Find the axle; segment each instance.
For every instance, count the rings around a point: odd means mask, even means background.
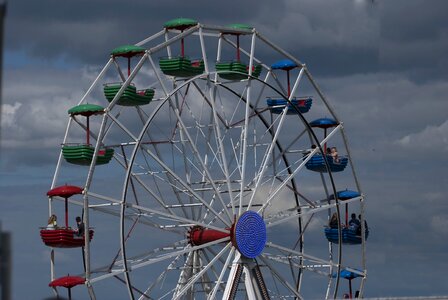
[[[200,226],[195,226],[190,229],[188,236],[190,244],[194,246],[202,245],[210,242],[225,238],[230,236],[230,232],[226,233],[219,231],[211,229],[207,229]]]

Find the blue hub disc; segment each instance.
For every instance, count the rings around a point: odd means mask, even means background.
[[[254,258],[260,254],[263,250],[266,243],[266,226],[261,216],[257,213],[253,211],[246,211],[240,216],[235,225],[234,230],[234,243],[239,251],[242,255],[248,258]]]

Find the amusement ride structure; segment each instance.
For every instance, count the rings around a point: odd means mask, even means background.
[[[366,279],[365,244],[368,232],[364,218],[364,197],[354,169],[343,124],[303,63],[248,25],[209,26],[190,19],[181,18],[165,23],[162,30],[136,44],[116,48],[76,106],[68,109],[68,122],[52,184],[48,193],[49,215],[66,216],[62,224],[41,229],[42,241],[51,249],[49,286],[58,294],[62,286],[76,291],[83,286],[91,299],[150,299],[271,299],[336,298],[355,289],[362,295]],[[59,265],[57,252],[73,253],[73,248],[83,251],[78,270],[68,270]],[[82,218],[79,228],[71,228],[69,214]],[[348,217],[355,213],[359,229],[352,228]],[[329,227],[329,220],[335,214],[338,224]]]

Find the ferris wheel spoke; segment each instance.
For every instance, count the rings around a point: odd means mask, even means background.
[[[252,203],[253,200],[259,188],[262,179],[266,170],[267,170],[267,166],[269,159],[271,156],[272,152],[276,145],[277,140],[283,127],[284,122],[286,115],[286,113],[288,108],[286,105],[281,114],[281,118],[275,132],[274,136],[270,145],[264,155],[258,171],[253,179],[257,181],[256,182],[250,197],[248,205],[247,210],[250,210]]]
[[[248,205],[248,211],[250,208],[253,200],[255,196],[259,186],[259,184],[264,174],[267,169],[267,165],[268,161],[271,156],[276,145],[281,131],[282,131],[285,118],[287,114],[288,107],[287,104],[280,115],[281,116],[269,147],[265,153],[261,164],[257,173],[254,178],[254,180],[257,180]],[[303,73],[303,68],[300,72],[294,85],[290,96],[289,97],[288,101],[290,101],[295,92],[298,87],[301,78]],[[272,160],[272,164],[275,165],[275,160]],[[268,127],[266,131],[270,131],[270,127]],[[272,126],[275,124],[273,123],[270,125]],[[249,101],[246,102],[249,103]]]
[[[285,280],[281,274],[281,272],[277,271],[262,255],[258,257],[266,266],[275,277],[277,277],[278,281],[293,293],[299,299],[303,299],[302,295],[297,291],[295,287],[290,284],[287,280]]]
[[[226,208],[226,204],[225,204],[223,199],[222,199],[220,191],[218,190],[210,173],[207,167],[202,159],[199,154],[199,152],[192,139],[185,125],[180,117],[179,112],[180,111],[176,110],[176,114],[178,118],[179,123],[183,130],[186,136],[190,143],[190,147],[191,147],[196,158],[200,164],[205,174],[208,179],[210,184],[214,190],[217,197],[221,203],[224,208]],[[232,217],[228,211],[229,210],[226,210],[227,214],[228,217],[230,222],[232,221]]]
[[[227,278],[226,286],[224,290],[222,299],[229,299],[233,300],[237,291],[243,269],[242,265],[240,262],[241,258],[241,254],[240,253],[235,251],[235,255],[231,255],[231,258],[233,258],[232,265],[231,265],[229,274]]]
[[[231,243],[227,243],[227,244],[207,265],[203,267],[201,271],[191,278],[187,284],[179,291],[179,293],[174,296],[173,299],[178,299],[183,295],[184,295],[187,290],[196,282],[200,279],[203,275],[218,259],[220,257],[228,250],[231,245]]]
[[[216,283],[215,286],[210,294],[207,299],[211,300],[216,299],[216,294],[218,291],[220,287],[223,280],[224,274],[225,274],[234,255],[236,249],[233,247],[232,247],[223,266]]]
[[[305,150],[299,149],[291,150],[291,147],[299,140],[300,140],[306,132],[308,131],[304,130],[298,134],[287,146],[282,149],[284,151],[282,151],[275,155],[273,161],[276,161],[280,159],[280,158],[288,153],[304,153],[305,155]]]
[[[195,169],[198,173],[202,175],[202,177],[205,177],[204,175],[205,171],[201,168],[201,166],[196,165],[194,161],[188,156],[186,151],[181,149],[180,148],[175,146],[179,153],[183,155],[185,158],[184,157],[185,165],[186,165],[191,165],[193,169]],[[187,177],[191,177],[191,168],[190,171],[186,172]],[[206,166],[208,157],[206,154],[204,163]],[[192,184],[192,182],[189,182],[189,178],[187,178],[187,182],[188,184]],[[202,181],[202,182],[206,183],[205,178],[203,178]]]
[[[216,97],[212,95],[212,89],[215,94],[217,89],[215,85],[214,88],[210,88],[209,84],[207,84],[207,89],[209,90],[210,96],[210,100],[195,81],[194,83],[193,81],[193,87],[194,85],[196,91],[201,95],[205,102],[209,107],[213,109],[215,106],[215,109],[211,115],[214,119],[216,125],[218,126],[219,123],[218,120],[227,128],[228,124],[225,113],[225,111],[222,111],[222,115],[216,110],[216,106],[215,101]]]
[[[229,120],[228,121],[227,127],[231,128],[236,126],[242,122],[244,122],[245,119],[240,117],[240,116],[236,114],[238,113],[240,109],[238,109],[239,107],[244,105],[244,108],[246,105],[242,95],[245,93],[247,93],[247,89],[248,87],[246,84],[245,86],[240,95],[239,95],[230,88],[224,85],[222,86],[225,87],[233,92],[240,97],[238,97],[238,102],[236,103],[235,108],[232,113]],[[234,120],[237,118],[238,118],[238,120]]]
[[[146,149],[146,151],[163,169],[167,172],[178,182],[192,194],[195,198],[201,202],[216,216],[223,222],[228,226],[230,226],[230,223],[226,220],[213,209],[207,201],[206,201],[201,197],[186,183],[173,171],[158,157],[148,149]]]
[[[115,261],[113,265],[112,266],[108,265],[100,267],[95,268],[97,269],[92,270],[92,274],[100,274],[105,273],[104,275],[100,275],[90,280],[92,283],[122,274],[122,273],[126,271],[121,268],[113,270],[112,268],[115,266],[120,266],[124,265],[122,260],[118,261]],[[180,245],[184,244],[188,241],[186,240],[181,240],[168,246],[153,249],[153,250],[149,251],[144,254],[141,254],[141,257],[150,256],[148,255],[155,254],[160,252],[167,251],[173,249],[179,248]],[[186,247],[182,247],[183,250]]]
[[[150,213],[152,213],[156,215],[159,215],[163,217],[167,217],[167,220],[171,220],[177,222],[187,224],[190,226],[195,225],[200,226],[206,228],[212,229],[227,233],[229,231],[228,230],[205,223],[198,221],[190,219],[183,218],[176,215],[172,215],[164,213],[144,207],[136,206],[137,205],[132,205],[133,208],[144,210]]]
[[[270,203],[278,193],[279,193],[289,180],[291,180],[305,165],[319,149],[317,148],[316,148],[305,158],[303,160],[296,168],[295,170],[294,170],[286,177],[284,182],[280,184],[277,188],[269,197],[258,211],[259,212],[263,210],[266,206],[270,204]],[[320,144],[322,145],[326,143],[337,131],[335,128],[328,136],[322,140]],[[337,125],[339,126],[335,127],[340,129],[341,125]]]
[[[114,123],[121,129],[131,138],[133,142],[136,142],[138,140],[127,128],[127,127],[123,125],[120,121],[111,114],[109,114],[109,117],[113,123]]]
[[[208,128],[208,133],[206,134],[203,132],[201,124],[194,116],[190,108],[191,116],[195,119],[197,127],[197,134],[201,133],[207,147],[207,151],[204,156],[208,156],[209,150],[213,155],[213,159],[210,163],[211,166],[216,160],[219,166],[224,174],[226,166],[224,162],[220,162],[218,153],[221,153],[221,159],[225,159],[225,155],[223,153],[222,141],[220,138],[220,127],[218,119],[225,125],[224,121],[217,113],[213,101],[209,100],[203,92],[199,88],[195,82],[194,86],[204,99],[205,103],[201,106],[202,108],[206,105],[210,107],[213,112],[210,117]],[[211,142],[212,130],[215,134],[215,139],[218,145],[216,150],[212,147]],[[196,138],[194,145],[198,144]]]
[[[104,200],[108,201],[107,203],[95,204],[89,204],[89,209],[105,214],[108,214],[114,216],[120,216],[120,212],[118,210],[109,209],[108,207],[120,207],[120,202],[109,197],[94,193],[88,191],[88,195],[95,198]],[[184,233],[180,231],[173,227],[162,227],[157,223],[146,218],[146,219],[139,218],[138,223],[169,232],[183,235]],[[134,218],[140,216],[144,215],[136,209],[137,213],[130,215],[125,215],[125,219],[130,220],[134,220]],[[71,200],[70,198],[69,203],[79,206],[85,205],[81,201]],[[58,198],[59,197],[54,197],[55,200],[59,200]],[[145,216],[149,217],[152,215],[147,215]]]
[[[127,234],[125,238],[124,236],[124,243],[126,243],[130,236],[130,235],[134,228],[140,218],[140,216],[138,216],[133,222],[133,223],[130,229],[129,229]],[[113,267],[119,256],[122,251],[121,248],[119,248],[109,267],[109,271],[112,270]]]
[[[186,254],[186,256],[185,261],[182,267],[177,284],[174,290],[174,295],[176,295],[188,280],[191,278],[194,266],[193,265],[194,251],[192,251]]]
[[[233,138],[230,138],[230,142],[232,147],[232,150],[233,154],[232,159],[229,163],[229,167],[233,162],[234,159],[235,163],[235,166],[233,170],[230,174],[230,176],[234,176],[234,175],[238,170],[238,173],[241,177],[241,171],[242,173],[239,157],[237,151],[238,148],[240,148],[240,141],[237,141],[237,143],[234,142]]]
[[[210,247],[201,251],[201,253],[204,257],[207,262],[210,262],[211,260],[210,256],[208,255],[206,250],[210,250],[211,247]],[[210,269],[214,276],[214,277],[218,278],[219,277],[218,272],[215,266],[213,264]],[[223,263],[224,265],[223,259],[224,258],[219,257],[218,259],[222,265]],[[212,253],[214,253],[213,256],[214,257],[216,257],[217,253],[215,252],[209,251]]]
[[[108,198],[108,200],[115,203],[124,205],[128,208],[132,208],[138,211],[143,211],[151,214],[160,216],[172,221],[187,224],[191,224],[220,231],[226,233],[229,231],[209,224],[186,218],[181,217],[172,213],[168,213],[160,211],[146,207],[130,203],[126,203],[122,204],[122,202],[118,200],[115,200],[111,198]],[[94,195],[99,198],[99,195],[97,194],[89,193]]]
[[[328,264],[310,264],[306,265],[302,263],[302,264],[292,261],[291,256],[286,256],[280,257],[266,254],[262,254],[264,258],[269,260],[275,263],[279,263],[295,268],[312,272],[320,275],[324,277],[328,277],[331,276],[331,272],[327,271],[321,271],[324,270],[331,270],[331,266]],[[295,259],[300,259],[300,257],[296,257]]]
[[[147,58],[151,66],[152,70],[156,76],[157,80],[157,81],[160,85],[162,89],[163,94],[167,97],[169,93],[164,81],[163,81],[161,77],[159,68],[157,68],[152,57],[152,55],[147,52]]]
[[[179,111],[179,116],[175,118],[175,122],[170,139],[172,141],[171,145],[172,149],[177,149],[182,156],[184,163],[183,163],[185,179],[187,184],[191,186],[191,180],[192,170],[190,166],[196,167],[194,163],[190,162],[190,165],[186,162],[190,160],[189,159],[185,149],[187,146],[184,139],[182,130],[179,130],[180,135],[179,138],[181,146],[180,149],[174,139],[179,127],[179,122],[181,114],[182,115],[184,108],[188,108],[187,103],[185,99],[187,96],[190,87],[190,83],[187,83],[186,90],[184,96],[179,89],[179,93],[182,98],[180,106],[179,104],[179,98],[177,94],[174,95],[175,103],[173,103],[172,96],[168,97],[168,101],[170,109],[170,115]],[[182,203],[180,196],[180,194],[185,194],[177,188],[170,176],[167,177],[172,187],[177,199],[179,203]],[[190,212],[191,218],[196,219],[195,215],[194,208],[191,208]],[[174,171],[176,171],[174,166],[175,154],[174,150],[171,151]],[[194,196],[192,194],[188,194],[189,203],[193,203]],[[186,217],[188,213],[183,209]],[[174,88],[177,88],[175,83],[173,83]],[[160,153],[156,154],[160,157]]]
[[[279,250],[284,253],[297,255],[297,256],[313,262],[317,262],[319,264],[331,266],[330,265],[337,267],[337,264],[321,259],[317,257],[306,254],[302,252],[278,245],[271,242],[266,242],[266,247],[274,248],[275,249]]]
[[[231,238],[227,237],[225,238],[224,238],[197,246],[187,246],[185,249],[173,252],[153,258],[141,259],[137,260],[139,261],[134,261],[129,264],[130,265],[129,270],[133,270],[150,265],[175,257],[179,255],[185,254],[190,252],[199,250],[217,244],[229,241],[230,239]],[[223,250],[228,248],[228,246],[226,246]],[[215,261],[214,259],[213,264]],[[211,265],[210,263],[209,266]]]
[[[211,145],[212,128],[209,124],[208,129],[206,135],[201,125],[206,122],[211,123],[212,117],[211,115],[208,116],[210,120],[206,121],[207,115],[206,110],[207,106],[203,101],[201,108],[199,116],[195,118],[195,114],[190,110],[190,114],[192,118],[196,120],[196,131],[194,144],[196,145],[205,140],[207,145],[205,153],[203,153],[204,160],[206,165],[212,165],[216,157],[216,154]],[[206,184],[205,180],[202,180],[201,188],[205,189],[201,192],[201,196],[204,197],[205,193]],[[210,153],[213,153],[213,159],[212,163],[209,163],[208,160]],[[202,206],[199,210],[197,219],[199,219],[202,214]],[[197,89],[197,84],[193,81],[193,86]],[[203,137],[203,140],[199,139]],[[203,173],[201,177],[204,177]]]
[[[251,81],[249,80],[247,84],[247,93],[245,109],[245,120],[244,124],[242,128],[242,132],[243,138],[242,137],[241,157],[241,180],[239,201],[238,216],[242,214],[243,198],[243,191],[245,187],[246,173],[247,148],[247,143],[249,126],[250,102],[250,85]]]
[[[145,184],[144,184],[142,180],[138,180],[145,190],[149,192],[151,196],[155,197],[156,201],[169,211],[170,211],[166,204],[163,200],[164,198],[160,188],[156,179],[155,181],[155,176],[151,176],[153,180],[154,185],[158,192],[158,196]],[[182,204],[179,194],[176,188],[174,183],[172,182],[171,177],[167,176],[167,178],[178,203]],[[144,151],[142,151],[142,157],[144,158],[146,165],[146,170],[152,170],[147,159]],[[143,115],[144,112],[139,108],[137,108],[141,120],[144,125],[145,121]],[[152,145],[156,154],[160,156],[161,154],[156,143],[152,144]],[[185,208],[181,205],[181,209],[183,213],[184,217],[188,217],[188,214]],[[145,132],[150,141],[153,141],[150,131]],[[134,177],[134,173],[130,175]],[[192,216],[194,220],[194,215],[192,215]]]
[[[200,172],[197,167],[191,160],[186,153],[185,147],[186,149],[186,147],[182,132],[181,130],[180,134],[181,145],[180,149],[176,144],[172,143],[172,147],[178,150],[181,155],[182,158],[184,163],[183,164],[185,175],[185,179],[187,183],[187,184],[191,185],[192,169],[190,166],[191,165],[192,167]],[[178,190],[177,192],[174,186],[173,187],[173,191],[175,191],[179,203],[182,203],[181,202]],[[193,197],[190,193],[190,195],[188,195],[189,201],[191,203],[193,203]],[[192,209],[191,212],[191,216],[194,220],[195,218],[194,209]],[[169,175],[168,178],[170,179]],[[174,151],[173,154],[174,156]]]
[[[138,293],[139,294],[144,296],[146,300],[147,299],[152,299],[144,295],[144,292],[139,289],[131,284],[130,287],[132,290],[133,291]],[[127,285],[126,281],[127,280],[123,279],[117,275],[116,275],[113,277],[125,285]]]
[[[271,78],[272,73],[268,71],[266,74],[265,78],[263,79],[263,83],[261,87],[255,102],[254,105],[255,108],[257,108],[259,107],[259,103],[262,98],[263,98],[264,94],[264,92],[267,86],[266,84],[269,80],[270,76]],[[256,62],[259,63],[259,61]],[[255,61],[255,58],[254,59]]]
[[[302,199],[309,204],[307,205],[309,206],[301,205],[299,201],[297,208],[296,206],[296,210],[297,209],[304,207],[314,208],[316,206],[315,202],[314,202],[307,197],[302,193],[297,190],[297,188],[294,188],[294,185],[288,184],[286,184],[285,187],[289,190],[294,193],[295,197],[296,195],[298,199]],[[283,182],[283,179],[277,176],[274,178],[280,182]]]
[[[113,58],[113,62],[115,66],[120,78],[122,82],[125,82],[126,78],[123,73],[120,66],[115,58]]]
[[[265,219],[266,226],[267,228],[275,226],[306,215],[314,214],[318,212],[327,210],[336,206],[353,202],[360,201],[363,197],[356,197],[351,199],[345,200],[341,203],[342,202],[327,204],[315,205],[315,206],[305,211],[298,211],[294,208],[279,212],[275,216]]]
[[[140,179],[139,182],[145,190],[149,192],[151,196],[153,196],[160,205],[169,211],[172,212],[168,207],[167,203],[164,200],[164,196],[158,183],[157,178],[162,182],[166,182],[161,176],[157,176],[157,174],[153,172],[151,177],[156,188],[158,192],[158,195],[154,192]],[[179,205],[184,204],[179,195],[180,191],[178,187],[170,176],[167,175],[166,177],[168,181],[168,185],[171,189],[175,197],[175,198]],[[144,157],[147,168],[151,174],[151,169],[148,161],[145,154],[146,152],[142,150],[142,156]],[[153,146],[155,153],[160,156],[161,153],[155,143]],[[187,219],[189,216],[185,208],[181,206],[182,211],[184,215]]]

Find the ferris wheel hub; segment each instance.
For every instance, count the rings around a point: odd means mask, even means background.
[[[226,238],[230,236],[230,232],[224,233],[226,232],[218,231],[213,229],[209,229],[199,226],[195,226],[190,229],[188,233],[189,243],[194,246],[197,246],[201,245],[222,239]]]
[[[258,256],[263,250],[266,243],[267,236],[266,235],[266,226],[262,217],[257,213],[253,211],[246,211],[239,217],[234,227],[233,236],[233,242],[236,247],[241,254],[245,257],[250,258],[254,258]]]

